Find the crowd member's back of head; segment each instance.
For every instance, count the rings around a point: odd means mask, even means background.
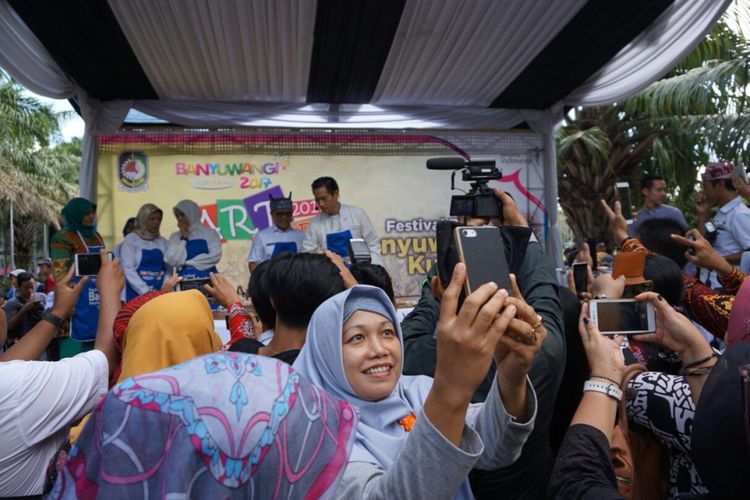
[[[271,263],[265,274],[265,278],[272,304],[276,312],[277,328],[279,320],[286,326],[292,328],[306,328],[315,309],[327,299],[344,290],[344,284],[338,269],[324,254],[301,253],[299,254],[283,254],[272,259]]]
[[[271,263],[270,259],[257,265],[248,283],[248,294],[257,315],[265,328],[270,329],[274,329],[276,318],[276,313],[271,303],[267,281],[266,273]]]
[[[685,291],[684,283],[681,270],[676,263],[664,256],[653,254],[649,254],[646,258],[644,266],[644,279],[653,281],[653,291],[662,295],[670,305],[674,306],[679,305],[682,301]]]
[[[656,218],[643,221],[638,226],[638,238],[647,249],[658,254],[666,257],[673,261],[681,269],[685,266],[687,260],[684,255],[685,251],[685,247],[673,239],[670,235],[677,234],[684,237],[684,230],[676,220],[668,218]]]
[[[356,263],[351,266],[350,271],[359,284],[371,285],[382,289],[395,305],[395,296],[391,278],[386,269],[382,266],[377,264],[363,263]]]

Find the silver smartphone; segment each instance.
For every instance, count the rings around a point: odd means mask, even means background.
[[[633,224],[632,200],[629,182],[617,182],[615,185],[619,201],[621,202],[622,214],[628,224]],[[595,248],[590,250],[595,251]]]
[[[598,300],[589,302],[589,316],[602,334],[613,335],[621,334],[626,335],[650,333],[655,331],[655,317],[653,304],[644,301],[640,302],[633,299],[620,299],[618,300]]]

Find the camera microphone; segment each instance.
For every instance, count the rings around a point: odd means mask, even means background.
[[[441,157],[437,158],[431,158],[426,161],[426,168],[433,170],[455,170],[463,168],[466,166],[466,160],[461,157]]]

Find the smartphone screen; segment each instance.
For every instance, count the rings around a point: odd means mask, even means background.
[[[467,295],[471,293],[484,284],[490,282],[495,282],[499,288],[505,288],[510,294],[512,289],[509,276],[509,272],[502,235],[499,228],[490,226],[478,227],[467,227],[461,226],[454,229],[454,234],[459,260],[466,265],[467,273],[465,288]]]
[[[75,274],[78,276],[96,276],[101,268],[101,257],[100,253],[81,253],[74,256]],[[113,254],[109,251],[110,259],[114,258]]]
[[[201,292],[208,300],[213,300],[213,297],[204,289],[204,285],[210,284],[210,278],[197,278],[193,279],[184,279],[178,283],[179,290],[183,291],[195,289]]]
[[[618,200],[620,201],[622,209],[622,214],[628,223],[633,223],[632,205],[632,201],[630,187],[627,182],[617,182],[616,187],[618,196]]]
[[[639,302],[632,300],[594,301],[590,303],[590,317],[596,322],[601,333],[606,334],[632,334],[653,332],[655,327],[654,312],[653,305],[648,302]]]
[[[588,292],[588,267],[587,263],[583,262],[578,262],[573,264],[573,274],[576,291],[578,293],[584,292]]]

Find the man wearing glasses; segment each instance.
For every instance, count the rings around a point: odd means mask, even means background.
[[[251,273],[256,269],[257,265],[281,253],[289,252],[296,253],[300,250],[304,235],[302,231],[290,227],[293,220],[293,205],[290,192],[289,198],[270,198],[270,209],[273,222],[269,227],[258,232],[254,237],[248,257],[248,266]]]

